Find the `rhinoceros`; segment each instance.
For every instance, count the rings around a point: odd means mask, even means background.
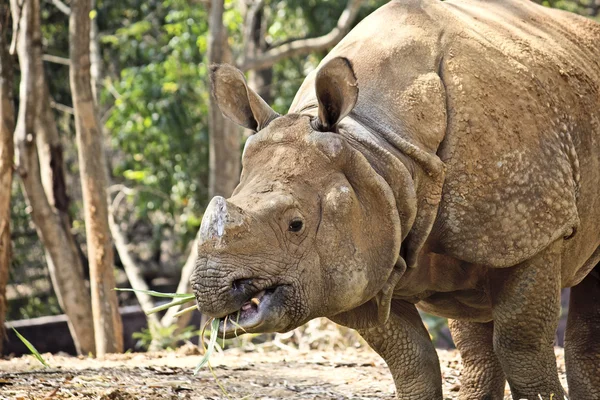
[[[255,132],[245,143],[240,181],[231,198],[214,197],[208,205],[201,224],[197,263],[191,281],[200,312],[216,318],[232,317],[248,332],[286,332],[320,316],[357,330],[390,367],[399,399],[417,400],[443,399],[439,359],[417,309],[450,319],[450,330],[463,361],[459,399],[502,399],[507,380],[514,399],[564,398],[553,350],[562,288],[571,287],[565,350],[570,399],[600,399],[600,123],[600,25],[588,19],[521,0],[406,0],[389,2],[358,24],[324,59],[302,84],[287,115],[276,114],[247,84],[242,73],[230,65],[211,66],[213,94],[224,116]],[[231,336],[236,326],[220,324],[222,333]]]

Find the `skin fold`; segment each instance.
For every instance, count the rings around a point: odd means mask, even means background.
[[[390,366],[399,399],[442,399],[440,368],[435,351],[416,309],[451,319],[450,329],[464,362],[460,399],[501,400],[506,380],[515,399],[558,399],[566,395],[559,381],[552,345],[560,311],[560,289],[572,287],[565,347],[570,399],[600,399],[600,266],[600,159],[600,24],[523,0],[470,1],[394,0],[365,19],[338,44],[301,86],[287,116],[278,115],[247,85],[242,73],[229,65],[212,65],[213,94],[225,116],[256,133],[245,143],[240,184],[230,198],[214,197],[203,216],[197,265],[191,280],[200,311],[215,318],[235,318],[247,332],[286,332],[316,317],[327,317],[340,324],[357,329]],[[232,337],[233,326],[220,325]]]

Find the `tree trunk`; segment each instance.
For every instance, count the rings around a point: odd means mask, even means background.
[[[35,70],[41,74],[37,76],[36,107],[37,115],[35,120],[36,142],[38,150],[42,175],[42,182],[50,204],[66,221],[66,230],[71,230],[71,225],[68,212],[69,208],[70,200],[67,194],[64,166],[63,153],[63,148],[58,131],[55,118],[50,105],[49,91],[45,77],[42,60],[38,59],[33,62],[37,64]],[[41,43],[40,46],[39,53],[41,53]]]
[[[249,77],[248,82],[249,86],[253,89],[264,99],[267,104],[272,104],[273,98],[271,88],[273,77],[273,71],[272,66],[264,69],[258,70],[253,70],[249,71]]]
[[[131,254],[126,236],[115,219],[116,211],[110,205],[111,199],[107,197],[108,205],[108,218],[110,231],[114,241],[115,247],[120,259],[132,289],[146,291],[150,289],[143,277],[142,270],[135,261]],[[92,93],[97,112],[100,110],[99,96],[101,89],[101,82],[103,75],[101,52],[97,19],[95,17],[91,19],[90,34],[90,69]],[[146,316],[148,328],[153,339],[152,343],[149,350],[160,350],[155,339],[158,335],[158,330],[160,322],[157,314],[150,314]],[[143,311],[146,312],[155,306],[152,296],[140,292],[135,292],[135,295]],[[103,155],[107,166],[111,162],[106,147]],[[112,186],[109,170],[107,167],[107,185]],[[101,124],[99,122],[99,128],[101,132],[101,137],[105,137]],[[93,10],[96,5],[96,0],[91,0],[91,6]]]
[[[53,111],[50,106],[50,100],[49,91],[44,72],[43,63],[39,57],[33,60],[36,64],[36,71],[40,71],[37,77],[35,135],[42,183],[49,205],[53,208],[53,212],[59,217],[69,245],[68,250],[73,253],[74,263],[72,267],[78,272],[72,279],[77,279],[76,286],[86,289],[86,285],[82,260],[80,256],[80,249],[71,233],[72,221],[69,212],[70,200],[67,193],[63,152],[63,148]],[[57,285],[55,289],[59,298],[63,297],[64,290],[71,290],[69,286]],[[52,266],[50,270],[51,274],[56,276],[56,267]],[[94,325],[90,315],[88,323],[91,330]],[[37,53],[41,54],[42,50],[40,42]],[[91,307],[88,293],[87,306]],[[53,281],[59,278],[52,276]]]
[[[265,39],[266,29],[264,14],[264,5],[260,5],[258,9],[254,10],[247,18],[253,18],[249,23],[249,36],[246,40],[248,41],[247,47],[247,51],[252,54],[256,58],[258,54],[263,54],[268,48],[267,43]],[[267,104],[271,104],[273,100],[272,95],[271,87],[273,76],[273,69],[272,65],[262,69],[250,70],[248,74],[249,77],[248,82],[251,88],[253,89],[264,99]]]
[[[70,200],[68,196],[65,174],[65,166],[63,154],[63,147],[54,114],[50,105],[50,97],[49,90],[45,75],[44,67],[41,56],[43,52],[41,41],[35,41],[34,48],[30,49],[35,66],[36,76],[36,100],[35,136],[39,160],[42,183],[49,203],[55,213],[59,216],[69,244],[69,249],[75,256],[77,261],[72,267],[78,271],[76,278],[81,279],[76,286],[86,288],[83,265],[80,255],[81,251],[71,233],[72,221],[69,212]],[[68,289],[60,286],[56,289],[58,297],[62,297],[63,292]],[[41,37],[40,27],[36,26],[36,37]],[[90,316],[88,321],[90,328],[94,325]],[[86,302],[91,308],[91,300]],[[57,269],[53,267],[51,271]]]
[[[12,94],[12,82],[13,78],[12,61],[8,51],[8,18],[1,18],[8,15],[9,9],[7,4],[1,4],[0,9],[0,353],[1,355],[5,336],[5,329],[4,325],[7,308],[6,289],[9,273],[11,249],[10,224],[10,202],[12,185],[14,152],[13,143],[13,134],[15,121]]]
[[[264,3],[261,1],[254,5],[245,16],[251,20],[247,21],[248,25],[246,52],[252,54],[255,59],[258,54],[263,54],[267,49],[267,43],[265,39],[266,29],[264,14]],[[248,84],[253,89],[264,99],[267,104],[271,104],[273,100],[271,86],[273,78],[273,67],[272,65],[265,68],[248,71]],[[244,129],[244,138],[247,138],[253,134],[252,130]]]
[[[108,220],[108,209],[106,192],[107,182],[103,140],[97,116],[91,87],[90,64],[90,15],[91,5],[90,0],[72,0],[71,5],[71,13],[69,22],[70,70],[70,82],[73,99],[80,171],[81,176],[90,269],[90,279],[92,298],[92,307],[97,355],[102,356],[107,353],[123,352],[122,323],[119,313],[113,271],[113,253]]]
[[[223,116],[214,98],[210,95],[209,112],[209,198],[218,195],[229,197],[238,183],[241,165],[241,152],[240,145],[241,139],[240,128],[234,123]],[[227,42],[227,32],[223,24],[224,0],[211,0],[209,23],[210,34],[209,38],[208,57],[209,64],[217,63],[232,62],[232,54]]]
[[[68,226],[64,224],[64,219],[52,205],[56,206],[63,201],[56,196],[52,194],[52,200],[48,199],[41,176],[42,170],[51,171],[46,173],[46,184],[50,194],[50,186],[54,187],[52,175],[60,175],[56,171],[56,159],[43,152],[47,164],[55,163],[55,168],[40,168],[37,148],[36,129],[42,126],[46,130],[45,122],[40,122],[40,113],[44,112],[43,98],[47,93],[40,89],[43,85],[43,69],[41,57],[41,40],[39,0],[11,1],[13,17],[14,35],[21,72],[20,95],[20,104],[15,133],[15,146],[18,172],[21,178],[24,192],[32,211],[32,218],[39,236],[45,248],[46,258],[53,285],[60,304],[68,318],[68,324],[78,353],[83,354],[94,353],[95,349],[89,292],[84,284],[81,262]]]

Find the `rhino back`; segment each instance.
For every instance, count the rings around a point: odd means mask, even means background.
[[[368,122],[376,132],[393,131],[396,136],[441,159],[447,167],[436,222],[430,237],[438,251],[464,261],[500,267],[514,265],[532,256],[558,238],[578,232],[564,248],[570,259],[565,272],[571,277],[600,244],[600,172],[600,25],[572,14],[544,8],[526,0],[470,1],[409,0],[392,1],[361,22],[322,62],[341,55],[352,61],[359,85],[359,101],[350,117]],[[290,111],[296,112],[316,104],[313,72],[300,88]]]
[[[600,26],[591,21],[568,13],[547,9],[526,1],[502,1],[481,3],[456,1],[445,3],[461,29],[447,46],[440,71],[446,86],[449,113],[447,135],[438,153],[448,168],[437,228],[444,250],[468,261],[497,265],[513,265],[532,256],[557,238],[570,236],[575,228],[577,234],[564,245],[563,280],[566,284],[600,244],[600,209],[598,201],[600,191]]]

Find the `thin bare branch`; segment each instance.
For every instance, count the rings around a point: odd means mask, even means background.
[[[99,109],[99,98],[102,87],[102,82],[104,74],[102,60],[98,22],[97,16],[95,16],[91,18],[90,35],[90,55],[92,88],[95,104]],[[92,0],[92,10],[94,10],[96,6],[96,0]]]
[[[336,45],[346,34],[355,20],[362,4],[364,0],[349,0],[347,5],[341,15],[335,28],[325,35],[320,37],[305,39],[297,39],[270,49],[254,58],[248,58],[242,61],[238,66],[242,71],[265,68],[270,66],[283,59],[295,56],[308,54],[312,52],[327,49]]]
[[[52,4],[56,6],[62,13],[68,16],[71,14],[71,9],[65,4],[62,1],[58,0],[50,0]]]
[[[119,99],[121,96],[117,89],[115,87],[110,79],[106,79],[105,82],[105,86],[111,94],[115,99]]]
[[[23,6],[25,0],[21,0],[17,3],[11,3],[12,7],[13,29],[12,41],[10,45],[9,51],[10,55],[15,55],[17,50],[16,48],[20,30],[21,28],[21,21]]]
[[[62,112],[74,115],[74,109],[71,107],[58,103],[54,101],[51,101],[50,104],[51,107]]]
[[[210,172],[209,179],[209,197],[217,195],[230,196],[238,182],[241,165],[241,152],[239,148],[241,133],[237,125],[223,116],[215,100],[214,96],[210,96],[208,121],[209,129],[209,168]],[[209,18],[209,25],[210,33],[208,39],[208,49],[207,56],[209,64],[218,63],[232,63],[233,59],[227,37],[228,37],[227,29],[223,24],[224,0],[212,0]]]
[[[69,59],[67,58],[62,57],[53,55],[45,54],[41,58],[45,61],[68,66],[70,65]]]

